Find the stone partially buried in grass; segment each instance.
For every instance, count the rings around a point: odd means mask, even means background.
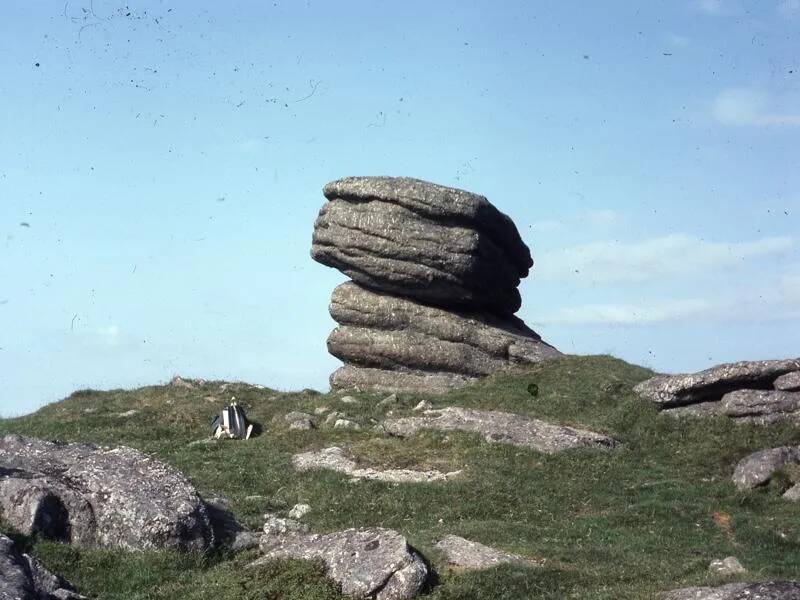
[[[317,469],[326,469],[344,474],[356,479],[363,479],[393,483],[429,483],[448,480],[459,475],[461,471],[446,473],[434,470],[419,471],[408,469],[391,469],[383,470],[359,467],[356,462],[347,457],[343,449],[338,447],[331,447],[316,452],[312,451],[294,455],[292,461],[295,468],[299,471],[305,471]]]
[[[735,486],[740,490],[748,490],[769,483],[775,474],[789,466],[800,465],[800,446],[782,446],[753,453],[744,458],[736,465],[732,479]],[[788,499],[794,500],[799,491],[796,480],[784,496]]]
[[[438,542],[435,546],[443,555],[448,567],[459,570],[478,570],[491,568],[504,564],[515,564],[523,566],[539,566],[543,563],[509,553],[454,535],[447,535]]]
[[[660,600],[800,600],[800,583],[793,581],[769,581],[753,583],[734,583],[717,587],[695,587],[679,589],[662,595]]]
[[[57,443],[15,435],[7,435],[0,439],[0,505],[4,520],[23,534],[74,543],[81,546],[138,550],[165,549],[207,551],[215,541],[207,508],[190,482],[177,470],[134,449],[124,446],[110,449],[89,444]]]
[[[325,565],[327,575],[341,585],[342,593],[360,598],[374,598],[378,600],[399,600],[414,597],[420,592],[428,577],[428,569],[419,555],[409,547],[404,537],[396,531],[379,527],[352,529],[326,534],[308,533],[306,526],[288,519],[281,519],[268,515],[260,545],[262,556],[253,566],[272,560],[289,558],[322,561]]]
[[[497,411],[487,411],[454,407],[449,407],[442,409],[424,411],[424,416],[387,419],[383,424],[384,430],[393,435],[407,437],[425,429],[441,430],[445,431],[456,430],[479,433],[490,443],[503,443],[527,447],[546,453],[552,453],[575,448],[595,448],[606,449],[615,447],[618,443],[613,437],[586,430],[550,423],[516,414]]]

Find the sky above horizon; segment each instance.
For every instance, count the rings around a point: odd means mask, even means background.
[[[565,353],[607,353],[665,372],[698,370],[720,362],[800,355],[800,251],[800,0],[752,2],[721,0],[633,3],[441,1],[262,2],[33,0],[0,4],[0,128],[0,415],[20,415],[83,388],[109,389],[165,382],[173,376],[249,381],[280,389],[327,388],[327,377],[340,363],[326,352],[325,340],[334,324],[327,311],[331,290],[346,277],[309,259],[311,233],[326,182],[348,175],[407,175],[481,193],[515,221],[537,264],[522,285],[522,319]]]

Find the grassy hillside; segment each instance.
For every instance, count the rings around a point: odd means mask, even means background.
[[[651,598],[660,591],[684,585],[722,583],[706,572],[710,560],[735,554],[750,572],[744,579],[800,577],[800,506],[781,499],[776,488],[740,494],[729,481],[733,465],[748,452],[800,440],[797,430],[787,426],[755,427],[725,420],[677,421],[632,396],[631,387],[652,373],[606,356],[568,358],[518,374],[501,374],[470,388],[427,399],[433,404],[506,410],[612,434],[623,443],[616,451],[576,450],[550,456],[502,444],[487,444],[475,434],[430,432],[405,440],[381,436],[369,426],[382,418],[386,410],[373,407],[385,395],[356,394],[360,405],[341,404],[341,394],[287,393],[240,384],[207,383],[195,389],[158,385],[129,391],[82,391],[26,417],[0,421],[0,432],[137,447],[183,470],[206,497],[224,496],[239,519],[257,529],[266,511],[282,512],[301,502],[314,508],[304,519],[320,533],[355,526],[380,525],[400,530],[437,570],[430,600],[489,598]],[[245,570],[258,551],[200,557],[163,552],[138,554],[77,550],[67,546],[21,539],[32,552],[90,596],[111,600],[170,599],[332,599],[341,597],[318,566],[299,562],[282,562]],[[363,481],[352,483],[344,476],[324,471],[296,473],[291,466],[292,453],[333,445],[346,446],[367,465],[464,470],[462,478],[445,483],[400,485]],[[507,566],[482,572],[454,573],[443,570],[433,544],[448,532],[547,562],[544,567]],[[232,395],[263,428],[262,435],[248,441],[196,442],[207,436],[209,419]],[[322,427],[311,431],[288,430],[282,416],[293,410],[313,410],[321,405],[344,412],[364,426],[359,432]],[[400,395],[398,413],[409,413],[422,396]],[[538,384],[538,396],[528,393],[529,383]]]

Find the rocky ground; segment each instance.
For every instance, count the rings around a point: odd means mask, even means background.
[[[714,414],[681,420],[632,389],[653,373],[608,357],[570,357],[495,376],[443,395],[356,393],[283,393],[247,384],[185,380],[131,391],[82,391],[26,417],[0,421],[0,433],[135,449],[110,451],[88,446],[60,446],[57,455],[74,453],[93,466],[85,476],[39,459],[14,457],[13,449],[32,443],[16,437],[4,438],[0,496],[14,494],[26,477],[48,494],[26,499],[38,515],[53,514],[54,498],[88,503],[103,520],[111,517],[104,507],[120,501],[119,474],[97,478],[109,456],[120,456],[131,480],[153,470],[175,481],[167,486],[141,482],[159,502],[151,506],[131,502],[121,521],[110,520],[114,537],[98,538],[98,528],[75,529],[73,544],[62,527],[55,542],[26,528],[19,515],[3,523],[8,548],[0,574],[49,598],[75,593],[108,600],[233,598],[336,599],[347,593],[394,599],[418,594],[433,600],[461,598],[655,598],[668,591],[676,598],[797,598],[800,591],[788,581],[800,578],[800,506],[792,498],[800,441],[793,418],[760,423]],[[259,435],[247,441],[209,439],[208,421],[233,395],[259,425]],[[161,529],[147,529],[141,512],[158,509]],[[33,563],[39,573],[52,573],[64,579],[44,586],[33,576]],[[199,529],[179,524],[190,515],[201,515]],[[189,548],[197,538],[209,547],[204,553]],[[213,522],[213,536],[202,532],[206,517]],[[48,448],[34,443],[34,455]]]

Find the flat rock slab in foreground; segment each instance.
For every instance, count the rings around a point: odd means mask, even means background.
[[[21,552],[10,538],[0,534],[0,600],[81,600],[86,598],[76,593],[64,579],[49,572],[35,559]]]
[[[356,462],[347,457],[343,449],[338,447],[331,447],[316,452],[312,451],[294,455],[292,461],[295,468],[299,471],[304,471],[316,469],[326,469],[345,474],[356,479],[363,479],[393,483],[429,483],[448,480],[458,475],[460,471],[445,473],[435,470],[422,471],[407,469],[394,469],[382,470],[359,467]]]
[[[423,429],[456,430],[481,433],[489,443],[504,443],[532,448],[540,452],[551,453],[574,448],[611,448],[617,445],[617,441],[608,436],[590,431],[550,423],[511,413],[470,409],[455,407],[449,407],[442,409],[425,411],[424,416],[389,419],[383,423],[384,429],[390,434],[405,437],[412,435]]]
[[[715,587],[695,587],[676,590],[662,595],[661,600],[800,600],[800,583],[791,581],[783,582],[740,583],[736,583]]]
[[[541,562],[532,560],[513,554],[508,553],[455,535],[447,535],[434,546],[441,551],[450,568],[468,570],[478,570],[491,568],[503,564],[516,564],[526,566],[540,566]]]
[[[167,548],[171,549],[205,551],[214,543],[214,535],[206,507],[193,486],[179,471],[132,448],[124,447],[110,449],[88,444],[58,443],[8,434],[0,440],[0,507],[5,521],[24,534],[70,542],[83,546],[137,550]]]
[[[723,364],[695,373],[690,374],[657,376],[640,383],[634,388],[635,392],[644,398],[665,407],[692,404],[699,402],[720,400],[724,394],[741,389],[773,389],[773,383],[779,377],[787,373],[800,370],[800,358],[759,361],[746,361]]]
[[[423,560],[408,545],[404,537],[396,531],[382,528],[371,528],[351,529],[328,534],[309,534],[305,526],[289,519],[281,519],[270,516],[265,524],[260,546],[263,556],[255,564],[277,559],[321,560],[325,565],[328,576],[341,585],[344,594],[361,598],[365,597],[380,600],[396,600],[414,597],[420,592],[428,577],[428,570]]]

